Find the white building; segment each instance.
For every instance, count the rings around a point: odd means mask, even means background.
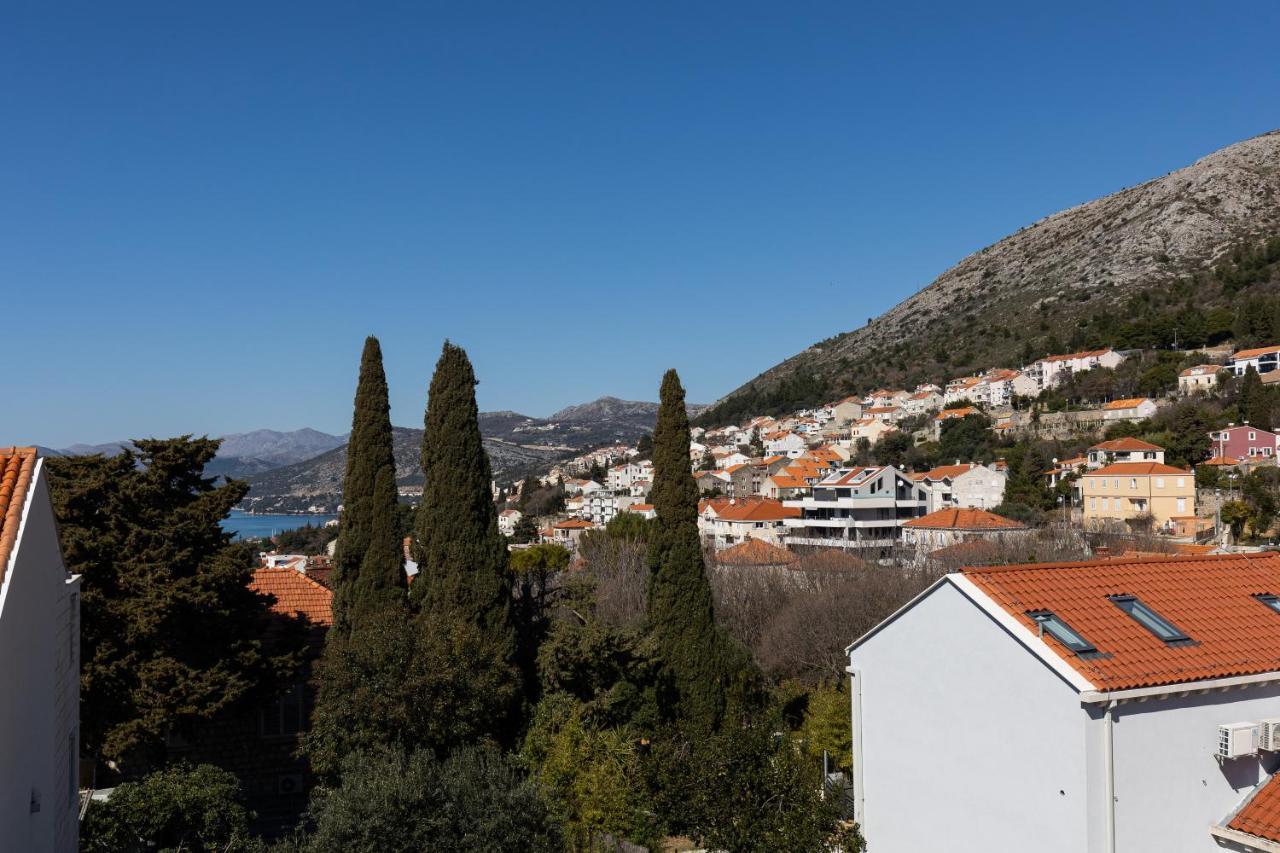
[[[990,408],[997,408],[1009,405],[1015,395],[1021,397],[1035,397],[1041,390],[1034,379],[1020,371],[1005,369],[995,369],[982,376],[982,381],[972,389],[974,401]]]
[[[1159,446],[1131,437],[1100,442],[1090,447],[1087,456],[1087,467],[1092,470],[1118,462],[1153,462],[1165,464],[1165,450]]]
[[[608,472],[608,488],[615,492],[629,492],[636,481],[641,480],[653,481],[653,467],[651,462],[647,460],[636,462],[630,462],[610,468]]]
[[[79,663],[79,576],[69,577],[63,562],[43,461],[33,447],[0,449],[0,673],[4,673],[0,696],[0,851],[7,853],[74,853],[78,847]]]
[[[1109,402],[1102,407],[1102,416],[1105,421],[1139,421],[1148,419],[1156,414],[1157,407],[1154,401],[1149,398],[1127,398]]]
[[[799,516],[799,511],[791,508],[780,501],[764,498],[753,497],[744,499],[723,498],[702,501],[699,508],[699,529],[702,536],[713,543],[716,549],[726,548],[754,538],[776,545],[780,543],[786,532],[785,521]]]
[[[1280,364],[1280,346],[1274,345],[1244,350],[1234,353],[1226,367],[1234,376],[1243,376],[1249,367],[1253,367],[1257,373],[1263,374],[1275,371]]]
[[[803,454],[807,449],[807,443],[801,436],[789,431],[776,431],[768,434],[764,438],[763,445],[767,455],[777,455],[795,458]],[[744,458],[744,462],[749,460]]]
[[[925,473],[912,475],[912,479],[926,487],[928,501],[927,508],[929,513],[948,507],[991,509],[1000,505],[1003,501],[1007,480],[1007,472],[1002,468],[970,462],[964,463],[957,462],[953,465],[939,466]]]
[[[837,547],[846,549],[887,548],[899,542],[901,525],[906,521],[925,514],[928,499],[925,489],[894,467],[839,468],[817,483],[808,496],[783,502],[785,506],[800,510],[800,516],[786,519],[787,534],[785,543],[788,547],[803,546]]]
[[[1084,371],[1099,368],[1115,368],[1123,361],[1124,356],[1112,348],[1059,355],[1052,355],[1037,361],[1023,371],[1034,381],[1041,390],[1057,387],[1068,376]]]
[[[1273,851],[1280,847],[1279,780],[1268,783],[1280,760],[1271,733],[1280,734],[1280,673],[1280,602],[1267,590],[1280,589],[1280,555],[1258,553],[1001,566],[947,575],[848,648],[851,689],[855,813],[875,853],[1038,851],[1044,853]]]
[[[1185,395],[1208,392],[1217,387],[1219,376],[1224,370],[1223,365],[1198,365],[1181,370],[1178,379],[1178,390],[1180,394]]]
[[[512,536],[523,515],[519,510],[513,509],[504,509],[498,513],[498,526],[501,533],[506,536]],[[566,510],[568,509],[566,500]]]

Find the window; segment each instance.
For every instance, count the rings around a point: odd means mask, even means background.
[[[1069,626],[1065,621],[1050,611],[1041,610],[1027,612],[1027,616],[1037,623],[1041,636],[1048,634],[1072,651],[1080,655],[1086,655],[1096,653],[1097,649]]]
[[[1136,490],[1137,486],[1137,478],[1130,478],[1130,490]]]
[[[1113,480],[1113,489],[1117,491],[1120,489],[1120,480],[1117,478]]]
[[[1280,613],[1280,596],[1268,593],[1254,595],[1255,599],[1267,606],[1278,613]]]
[[[1180,477],[1176,479],[1176,484],[1178,488],[1185,488],[1185,478]]]
[[[1155,480],[1155,487],[1158,489],[1164,489],[1164,478],[1158,476]]]
[[[1177,512],[1181,513],[1186,512],[1186,498],[1182,497],[1178,497],[1176,501],[1177,507]]]
[[[1090,499],[1090,508],[1091,512],[1096,510],[1096,497],[1091,496]]]
[[[1150,631],[1158,638],[1169,644],[1187,643],[1190,638],[1134,596],[1130,595],[1109,596],[1110,600]]]
[[[261,737],[287,737],[297,735],[304,728],[304,708],[303,685],[300,683],[293,686],[268,706],[262,710],[260,731]]]
[[[1256,440],[1256,432],[1252,431],[1249,431],[1248,436],[1248,440],[1252,441]]]

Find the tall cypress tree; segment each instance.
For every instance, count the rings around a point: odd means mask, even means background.
[[[351,631],[352,623],[371,610],[404,604],[406,581],[403,564],[403,549],[397,535],[397,494],[388,390],[379,341],[371,335],[365,340],[354,404],[352,428],[347,447],[347,463],[343,488],[343,513],[335,552],[334,603],[335,630],[340,633]]]
[[[413,549],[420,570],[410,592],[416,606],[422,656],[438,672],[422,703],[443,726],[437,736],[437,748],[444,750],[471,740],[493,737],[502,740],[512,733],[513,715],[522,689],[516,661],[516,632],[513,615],[512,583],[505,540],[498,529],[491,489],[491,468],[480,435],[473,368],[464,350],[446,341],[430,385],[422,449],[424,489],[415,521]]]
[[[654,479],[650,497],[658,518],[648,554],[650,573],[647,608],[648,629],[654,638],[659,662],[661,703],[674,719],[695,729],[717,729],[726,709],[726,691],[746,667],[741,651],[715,626],[712,593],[706,574],[697,524],[698,488],[691,472],[689,427],[684,392],[675,369],[667,371],[662,381],[659,412],[653,436]]]

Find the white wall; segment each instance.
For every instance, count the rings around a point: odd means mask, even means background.
[[[865,820],[863,829],[872,853],[991,853],[1032,850],[1042,853],[1080,853],[1086,849],[1086,720],[1073,689],[949,583],[944,583],[851,653],[851,666],[859,671]]]
[[[0,673],[4,674],[0,695],[0,853],[68,853],[77,849],[78,802],[72,796],[67,737],[75,731],[78,718],[78,647],[72,662],[68,622],[69,594],[78,591],[78,583],[67,584],[42,466],[39,462],[13,562],[7,572],[0,598]],[[30,807],[33,789],[39,792],[40,812],[32,813]]]
[[[1215,757],[1218,724],[1280,716],[1280,685],[1235,689],[1227,692],[1159,699],[1117,705],[1114,735],[1116,770],[1116,839],[1118,851],[1217,851],[1221,849],[1209,834],[1208,827],[1221,821],[1280,761],[1280,755],[1267,753],[1220,763]]]

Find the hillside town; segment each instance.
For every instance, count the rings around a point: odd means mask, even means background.
[[[881,389],[778,416],[758,415],[741,423],[691,430],[690,464],[702,495],[698,526],[706,545],[720,551],[754,539],[786,549],[836,548],[873,560],[910,552],[920,560],[960,542],[1016,539],[1048,524],[1085,532],[1146,537],[1170,549],[1221,550],[1243,547],[1239,529],[1219,512],[1251,471],[1276,465],[1280,434],[1243,420],[1204,430],[1199,458],[1167,459],[1167,448],[1134,436],[1159,413],[1188,400],[1217,398],[1252,371],[1263,388],[1280,380],[1280,345],[1198,355],[1205,361],[1180,369],[1166,394],[1115,398],[1050,412],[1040,403],[1066,384],[1113,373],[1128,359],[1142,359],[1143,353],[1106,349],[1051,355],[1018,369],[997,368],[911,389]],[[653,465],[638,446],[615,445],[595,450],[559,464],[536,481],[518,483],[500,513],[501,530],[523,544],[544,540],[573,547],[586,531],[602,528],[622,512],[652,518]],[[1076,452],[1048,460],[1036,477],[1049,508],[1030,514],[1006,495],[1011,472],[1001,448],[1028,440],[1050,441]],[[950,458],[923,467],[914,463],[937,455],[945,436],[968,422],[989,435],[981,458]],[[536,487],[563,493],[552,512],[528,519],[522,492]]]

